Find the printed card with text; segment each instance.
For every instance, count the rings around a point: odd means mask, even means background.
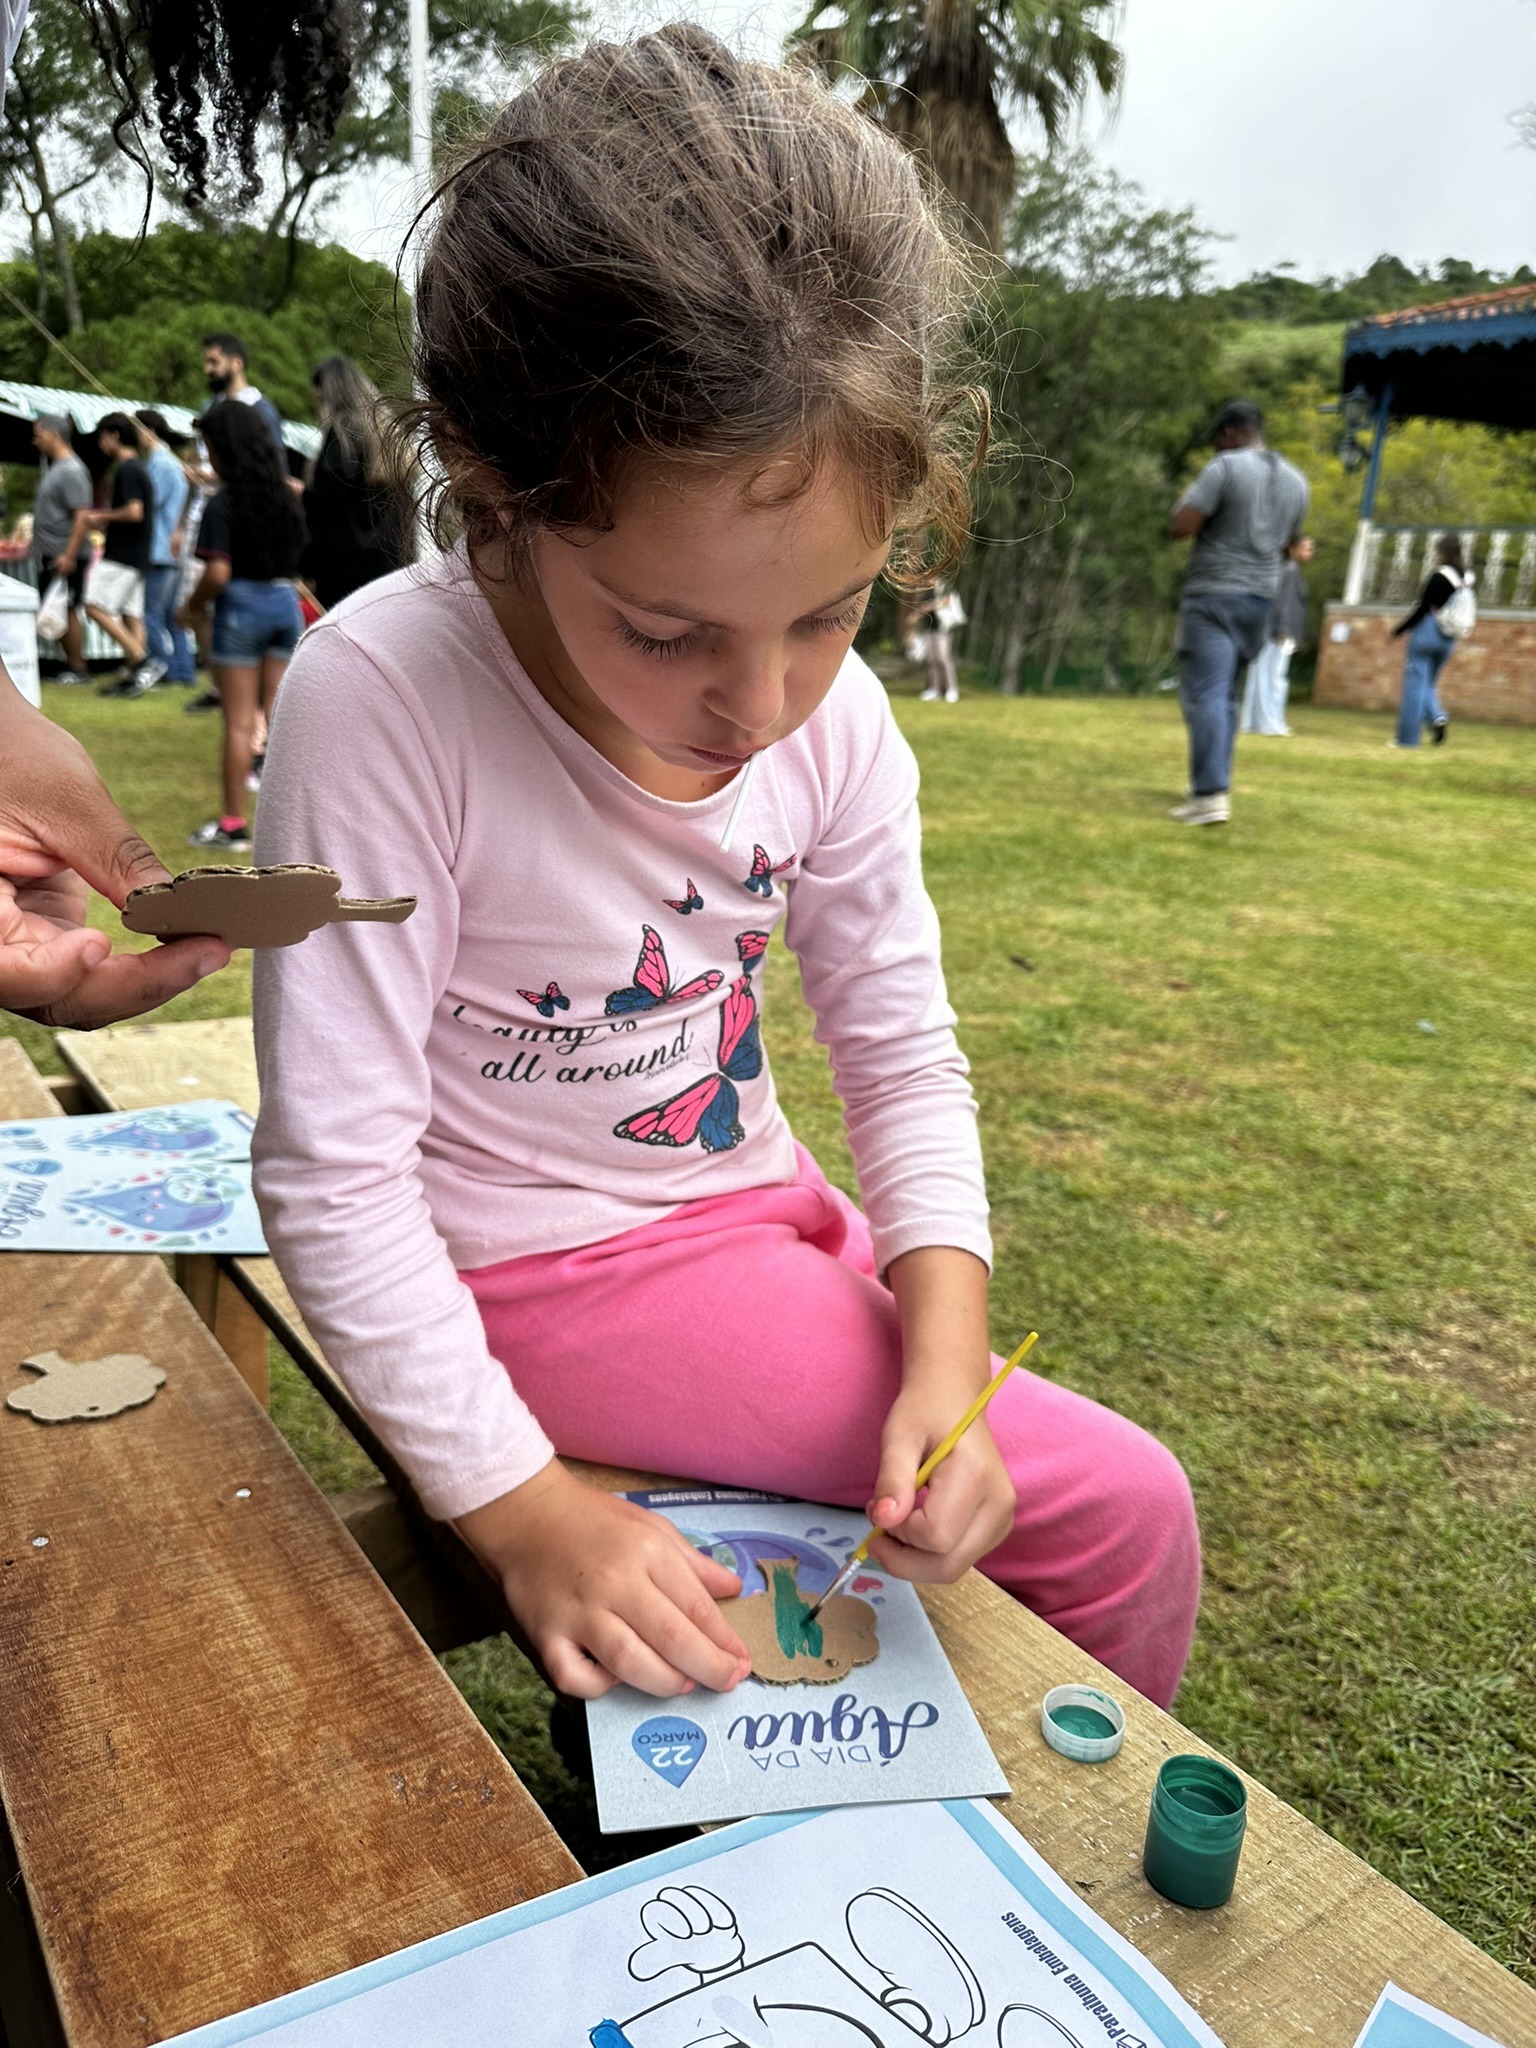
[[[253,1119],[233,1103],[211,1100],[131,1111],[0,1124],[0,1249],[42,1252],[210,1252],[255,1255],[266,1249],[252,1190],[250,1148]]]
[[[752,1675],[727,1695],[699,1688],[676,1702],[661,1701],[622,1685],[587,1707],[601,1829],[617,1833],[827,1806],[964,1797],[1008,1791],[1008,1786],[913,1588],[869,1564],[848,1587],[850,1613],[865,1621],[846,1672],[831,1662],[838,1646],[834,1628],[813,1642],[818,1656],[842,1674],[827,1682],[766,1682]],[[747,1492],[677,1491],[630,1496],[672,1520],[694,1545],[742,1576],[744,1597],[762,1601],[767,1629],[777,1620],[786,1645],[798,1648],[796,1595],[809,1604],[828,1589],[868,1526],[853,1512]]]

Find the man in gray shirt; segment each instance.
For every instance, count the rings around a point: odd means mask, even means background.
[[[1183,583],[1177,638],[1181,703],[1189,735],[1190,783],[1188,799],[1171,813],[1180,822],[1205,826],[1229,821],[1231,768],[1238,720],[1240,675],[1263,646],[1287,548],[1300,531],[1310,493],[1301,473],[1264,444],[1262,412],[1248,401],[1231,401],[1220,410],[1212,437],[1217,453],[1177,503],[1170,518],[1170,532],[1195,540]]]
[[[73,448],[72,424],[65,416],[44,414],[34,422],[32,440],[47,465],[39,483],[33,514],[33,554],[37,561],[39,591],[44,593],[56,570],[56,559],[66,551],[73,536],[75,512],[93,502],[93,485],[89,470]],[[63,640],[67,672],[58,681],[80,683],[89,680],[84,672],[83,629],[79,613],[89,553],[84,551],[67,577],[70,604],[69,621]]]

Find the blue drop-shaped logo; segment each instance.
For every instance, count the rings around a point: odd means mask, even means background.
[[[707,1745],[705,1732],[689,1719],[667,1714],[648,1720],[633,1732],[631,1742],[636,1755],[659,1776],[675,1787],[683,1785],[698,1763]]]

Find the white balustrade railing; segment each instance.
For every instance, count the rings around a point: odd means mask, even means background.
[[[1452,534],[1460,541],[1464,562],[1474,578],[1480,611],[1530,612],[1536,609],[1536,526],[1398,526],[1359,522],[1347,570],[1343,601],[1350,605],[1410,603],[1434,569],[1437,543]]]

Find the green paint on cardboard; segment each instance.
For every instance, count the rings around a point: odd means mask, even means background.
[[[799,1595],[794,1567],[768,1562],[764,1568],[771,1579],[774,1602],[775,1629],[781,1653],[787,1658],[799,1656],[821,1657],[823,1650],[823,1631],[819,1621],[807,1621],[808,1604]]]

